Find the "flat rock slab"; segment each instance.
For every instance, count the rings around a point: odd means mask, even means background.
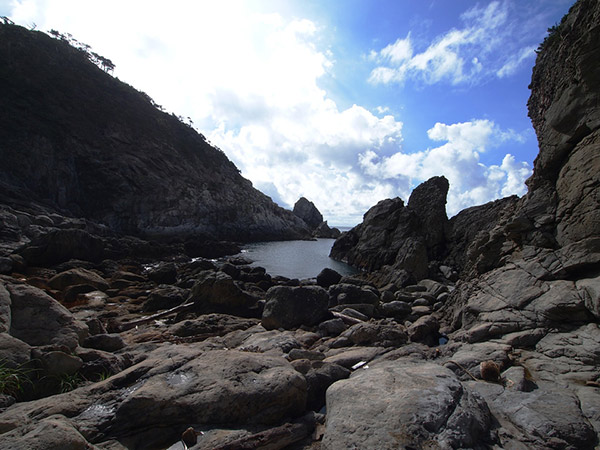
[[[490,440],[491,415],[486,404],[480,396],[473,393],[462,384],[451,371],[436,364],[396,361],[379,364],[375,367],[358,371],[349,379],[334,383],[327,391],[327,422],[322,444],[322,449],[358,449],[375,448],[379,449],[420,448],[437,444],[441,449],[472,447]]]
[[[216,349],[208,345],[180,345],[164,344],[149,353],[145,360],[104,381],[63,394],[31,402],[16,404],[0,413],[0,431],[19,430],[26,432],[48,416],[58,414],[69,417],[73,424],[89,442],[96,443],[111,438],[122,439],[152,430],[161,431],[151,438],[168,441],[179,436],[191,424],[247,424],[266,425],[275,424],[286,418],[302,415],[306,407],[307,387],[305,379],[282,357],[235,350]],[[4,435],[0,435],[0,448],[4,448],[3,443]],[[164,442],[155,441],[158,447]]]

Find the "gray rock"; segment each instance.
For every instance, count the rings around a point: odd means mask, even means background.
[[[49,280],[48,284],[52,289],[61,290],[65,290],[67,287],[77,285],[88,285],[93,286],[96,290],[105,291],[110,288],[108,282],[98,274],[89,270],[79,268],[71,269],[56,275]]]
[[[432,346],[437,345],[439,336],[438,332],[440,327],[437,320],[434,316],[430,315],[421,317],[406,329],[409,337],[412,342],[422,342]]]
[[[342,304],[359,304],[364,303],[377,304],[379,301],[379,296],[370,289],[351,284],[343,283],[330,286],[328,292],[331,299],[332,306]]]
[[[4,332],[0,334],[0,360],[7,368],[17,368],[27,363],[31,358],[31,347],[24,342]]]
[[[75,319],[69,311],[55,300],[40,289],[31,286],[14,284],[6,286],[10,294],[12,304],[11,308],[12,316],[10,334],[15,337],[33,346],[52,345],[64,345],[73,349],[88,335],[88,329],[85,324]]]
[[[52,414],[68,415],[73,425],[92,443],[124,435],[143,437],[145,432],[156,427],[161,433],[153,435],[152,446],[166,448],[180,438],[181,434],[190,424],[205,425],[226,423],[239,426],[280,424],[285,418],[299,415],[305,410],[307,390],[306,380],[282,357],[235,350],[219,350],[200,344],[191,346],[164,344],[145,354],[144,360],[106,380],[67,393],[29,402],[18,403],[0,413],[0,421],[5,431],[14,430],[14,435],[22,436]],[[129,444],[140,448],[142,442]]]
[[[314,204],[302,196],[295,204],[293,210],[294,215],[295,215],[304,221],[308,225],[310,229],[315,230],[323,221],[323,217],[319,211]]]
[[[352,368],[356,364],[362,361],[368,362],[387,351],[387,349],[380,347],[353,347],[349,348],[332,350],[325,359],[325,362],[338,364],[348,369]]]
[[[6,289],[3,284],[0,284],[0,333],[8,332],[10,328],[11,322],[11,301],[9,292]]]
[[[322,443],[322,449],[359,448],[394,449],[407,447],[418,448],[434,445],[444,448],[471,448],[486,442],[491,443],[494,436],[490,436],[491,415],[487,406],[480,396],[461,384],[452,372],[435,364],[393,361],[380,364],[374,367],[356,372],[350,379],[336,382],[327,390],[327,421]]]
[[[411,305],[403,301],[396,300],[391,302],[382,304],[380,308],[382,312],[386,317],[390,317],[398,319],[403,319],[411,313]]]
[[[222,272],[204,271],[198,274],[197,280],[192,288],[189,300],[195,303],[202,313],[220,313],[241,315],[243,316],[254,315],[252,309],[256,304],[256,298],[244,291],[241,282],[233,280],[230,276]]]
[[[337,336],[347,329],[347,326],[342,319],[338,318],[331,319],[320,323],[318,328],[321,333],[326,336]]]
[[[18,430],[0,435],[0,446],[7,449],[16,450],[87,450],[91,448],[91,445],[73,425],[69,419],[61,415],[53,415],[42,420],[29,430]]]
[[[110,334],[98,334],[89,336],[84,340],[82,345],[85,347],[91,348],[108,352],[114,352],[119,350],[125,347],[125,342],[121,336],[117,333]]]
[[[51,376],[72,375],[78,371],[82,366],[83,362],[79,357],[68,354],[61,351],[50,351],[38,355],[37,358],[40,362],[42,368],[47,375]]]
[[[283,328],[287,329],[296,328],[302,325],[312,326],[316,325],[330,317],[328,306],[329,299],[326,291],[322,288],[318,286],[303,286],[297,287],[281,286],[277,286],[268,290],[266,296],[266,302],[262,316],[262,326],[269,330],[277,328]]]
[[[174,336],[185,337],[194,337],[200,339],[204,339],[213,336],[221,336],[237,330],[245,330],[256,325],[259,321],[255,319],[242,318],[230,315],[222,314],[207,314],[192,320],[185,320],[175,324],[170,327],[170,331]]]
[[[12,272],[13,268],[13,261],[10,257],[0,257],[0,274],[9,274]]]
[[[326,289],[332,285],[336,284],[340,281],[342,277],[339,273],[332,269],[328,268],[324,268],[316,277],[317,285],[318,285]]]
[[[353,345],[369,345],[387,347],[397,347],[406,343],[408,339],[405,328],[396,322],[385,319],[383,320],[360,323],[352,326],[340,335],[340,339],[348,339]]]
[[[154,267],[153,267],[146,272],[147,277],[158,284],[174,284],[177,280],[177,269],[174,263],[170,262],[163,262]]]
[[[142,307],[142,311],[149,312],[172,308],[181,304],[187,299],[190,293],[190,290],[181,288],[174,286],[161,285],[159,288],[153,290],[148,297]]]

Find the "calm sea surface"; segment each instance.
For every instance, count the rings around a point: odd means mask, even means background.
[[[287,241],[267,242],[250,244],[243,248],[242,255],[253,261],[252,265],[264,267],[269,274],[273,276],[281,275],[286,277],[302,279],[316,277],[322,269],[327,267],[335,270],[342,275],[349,275],[356,273],[355,269],[348,265],[332,259],[328,256],[335,239],[319,239],[315,241]]]

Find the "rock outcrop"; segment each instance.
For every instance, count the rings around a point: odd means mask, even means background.
[[[329,227],[327,221],[323,221],[323,216],[313,203],[303,197],[301,197],[294,206],[293,213],[298,217],[303,220],[311,231],[314,238],[326,238],[337,239],[341,233],[338,229]]]
[[[54,39],[43,33],[8,24],[0,24],[0,93],[4,103],[0,113],[0,202],[15,207],[36,203],[52,213],[89,219],[119,232],[154,237],[172,237],[199,236],[210,239],[226,239],[239,241],[302,238],[308,234],[304,224],[292,213],[279,207],[252,186],[220,150],[210,145],[203,136],[177,118],[158,109],[149,97],[107,74],[89,60],[84,51],[70,46],[65,40]]]
[[[600,230],[595,221],[600,199],[596,160],[600,128],[595,122],[599,102],[588,99],[599,91],[600,77],[587,62],[600,60],[599,35],[600,2],[580,0],[541,47],[533,77],[530,110],[540,141],[540,154],[525,198],[512,197],[469,209],[447,221],[443,208],[447,187],[443,179],[433,179],[417,189],[405,207],[400,199],[386,200],[371,208],[362,224],[337,242],[350,242],[344,253],[379,270],[347,278],[325,270],[314,281],[273,277],[239,257],[215,260],[179,256],[147,264],[148,247],[127,244],[145,252],[124,255],[111,248],[115,259],[73,260],[34,265],[35,258],[11,254],[0,277],[0,360],[4,374],[0,394],[0,448],[82,448],[117,449],[183,448],[184,443],[194,449],[289,448],[310,450],[346,448],[595,449],[600,441]],[[37,224],[59,224],[60,215],[19,214],[13,208],[0,219],[10,226],[0,231],[12,243],[24,226],[33,237]],[[563,121],[555,121],[565,111],[574,110],[574,125],[587,132],[573,135]],[[415,267],[437,278],[417,281]],[[568,148],[553,145],[567,135]],[[547,87],[538,77],[545,72],[551,79]],[[403,247],[401,236],[412,245]]]
[[[443,254],[448,220],[445,210],[446,196],[449,188],[448,181],[443,177],[434,177],[416,188],[410,198],[407,207],[400,198],[383,200],[369,210],[364,216],[362,223],[344,234],[337,240],[332,248],[330,256],[366,271],[374,271],[389,265],[393,272],[403,271],[412,280],[419,280],[427,277],[429,270],[429,262],[438,259]]]

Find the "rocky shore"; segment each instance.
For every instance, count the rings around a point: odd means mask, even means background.
[[[314,279],[299,280],[272,276],[235,253],[235,245],[192,235],[175,242],[128,236],[85,215],[81,218],[38,202],[13,201],[0,206],[0,449],[313,449],[595,449],[600,443],[600,65],[600,4],[595,0],[579,0],[540,48],[532,79],[529,112],[541,146],[527,194],[471,208],[448,220],[445,210],[448,182],[438,176],[417,187],[406,204],[400,199],[383,200],[365,214],[363,223],[338,238],[331,254],[363,269],[362,274],[348,278],[326,268]]]

